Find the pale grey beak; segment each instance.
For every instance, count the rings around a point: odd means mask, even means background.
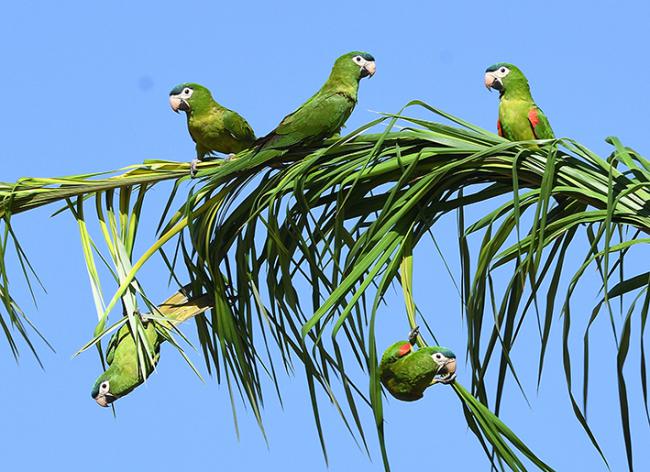
[[[447,361],[442,367],[438,373],[442,375],[452,375],[456,373],[457,364],[456,363],[456,358],[452,358],[447,360]]]
[[[96,397],[95,400],[100,406],[104,407],[108,407],[111,403],[117,399],[117,398],[109,393],[105,394],[101,394]]]
[[[187,102],[183,99],[179,97],[176,95],[170,95],[169,98],[170,105],[173,111],[177,113],[179,113],[179,111],[185,111],[189,110],[189,106]]]
[[[368,61],[364,64],[363,69],[367,72],[367,76],[371,77],[375,74],[376,70],[376,65],[375,61]]]
[[[169,96],[169,102],[171,107],[174,112],[179,113],[179,109],[181,105],[182,100],[176,96]]]
[[[487,89],[489,90],[493,88],[498,90],[501,88],[499,78],[491,72],[486,72],[484,78],[484,82]]]

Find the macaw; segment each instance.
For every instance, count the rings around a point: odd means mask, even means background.
[[[508,140],[515,141],[542,139],[551,139],[555,137],[548,120],[546,116],[533,100],[528,81],[520,69],[510,63],[498,63],[487,68],[484,78],[486,87],[490,89],[495,89],[499,91],[500,97],[499,111],[497,125],[498,134]]]
[[[152,373],[159,360],[160,354],[160,346],[166,339],[158,330],[154,321],[142,315],[136,315],[141,316],[146,339],[153,352],[152,363],[145,357],[145,365],[143,370],[138,364],[138,358],[137,347],[128,322],[123,325],[110,339],[107,348],[106,359],[108,366],[107,370],[98,377],[92,389],[91,395],[100,406],[107,407],[114,401],[126,395],[145,381],[148,376]],[[174,294],[158,306],[158,315],[164,316],[166,320],[156,322],[169,328],[210,309],[213,304],[211,296],[205,295],[188,299],[187,293],[190,289],[189,284]]]
[[[128,321],[109,340],[106,357],[106,361],[109,367],[96,381],[93,387],[91,395],[100,406],[106,407],[115,400],[127,394],[144,382],[141,370],[138,365],[138,356],[134,338],[131,333]],[[152,321],[143,321],[146,339],[153,349],[153,363],[145,362],[145,371],[147,378],[154,369],[159,359],[161,337]]]
[[[405,401],[414,401],[422,398],[425,389],[436,383],[451,383],[456,377],[456,355],[448,349],[440,346],[423,347],[414,352],[413,347],[418,332],[413,330],[408,341],[399,341],[390,346],[384,353],[380,362],[380,379],[383,385],[395,398]]]
[[[217,152],[226,153],[230,157],[239,152],[252,146],[256,138],[253,130],[247,121],[240,115],[216,102],[207,88],[195,83],[184,83],[173,88],[169,94],[169,100],[172,110],[176,112],[182,111],[186,113],[189,133],[196,144],[196,157],[191,163],[191,175],[195,176],[197,164],[207,156]]]
[[[338,134],[355,107],[357,100],[359,82],[363,78],[373,76],[376,70],[375,58],[367,52],[354,51],[340,56],[335,62],[328,79],[318,92],[292,113],[286,116],[274,130],[257,141],[257,153],[253,157],[258,165],[283,155],[291,147],[317,144],[325,139]]]

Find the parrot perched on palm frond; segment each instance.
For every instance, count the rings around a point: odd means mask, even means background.
[[[340,132],[341,129],[352,112],[357,102],[358,88],[360,79],[373,76],[376,70],[375,58],[367,52],[354,51],[340,56],[335,62],[328,78],[324,85],[311,98],[292,113],[286,116],[274,130],[257,141],[257,152],[254,158],[257,164],[261,164],[282,155],[291,147],[316,144]]]
[[[497,127],[499,135],[511,141],[517,141],[541,139],[551,139],[555,137],[548,120],[546,116],[533,100],[528,81],[520,69],[510,63],[498,63],[487,68],[484,77],[486,88],[498,90],[500,94],[500,100]]]
[[[93,387],[91,395],[100,406],[107,407],[114,401],[126,395],[145,381],[148,376],[152,373],[159,359],[160,346],[167,338],[159,332],[154,321],[142,319],[146,341],[153,350],[152,364],[146,356],[144,369],[139,366],[137,347],[128,322],[123,325],[109,340],[106,356],[108,367],[105,372],[98,377]],[[187,285],[171,296],[157,307],[157,314],[164,316],[165,320],[157,322],[168,328],[206,311],[213,305],[211,297],[204,295],[188,299],[187,293],[191,286]]]
[[[172,110],[176,112],[182,111],[186,112],[189,133],[196,144],[196,157],[191,164],[191,175],[196,174],[196,165],[207,156],[216,151],[230,155],[237,153],[252,146],[256,138],[253,130],[247,121],[237,113],[221,105],[215,101],[207,88],[195,83],[184,83],[173,88],[169,95],[169,100]]]
[[[498,135],[512,141],[520,141],[540,139],[551,139],[555,138],[548,119],[541,109],[537,106],[532,97],[528,81],[520,69],[510,63],[498,63],[486,69],[484,79],[486,87],[498,90],[500,94],[499,114],[497,124]],[[561,210],[569,204],[566,197],[556,195],[554,198],[558,203]],[[538,145],[530,144],[530,148],[538,148]]]
[[[109,367],[95,382],[91,395],[100,406],[106,407],[114,401],[130,392],[144,381],[141,369],[138,364],[138,358],[136,344],[130,330],[129,323],[125,323],[111,338],[108,345],[106,360]],[[152,372],[159,359],[161,338],[155,327],[154,323],[147,320],[144,324],[146,338],[153,349],[153,364],[147,361],[145,367],[146,377]]]
[[[425,389],[436,383],[450,383],[455,379],[456,367],[456,355],[448,349],[440,346],[423,347],[413,352],[413,346],[418,331],[413,330],[408,341],[399,341],[390,346],[384,353],[380,362],[380,379],[383,385],[395,398],[405,401],[414,401],[422,398]]]

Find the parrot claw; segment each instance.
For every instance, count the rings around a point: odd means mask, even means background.
[[[414,345],[419,334],[419,326],[415,326],[409,333],[408,336],[408,340],[412,346],[413,345]]]
[[[456,377],[456,373],[454,372],[455,373],[447,374],[439,379],[439,382],[445,384],[449,384],[455,381]]]
[[[201,160],[197,158],[194,158],[190,163],[190,174],[191,178],[194,178],[196,176],[197,170],[197,166],[200,161],[201,163]]]
[[[456,377],[456,373],[450,373],[441,376],[437,376],[432,380],[430,384],[431,386],[439,383],[442,384],[447,385],[455,381]]]

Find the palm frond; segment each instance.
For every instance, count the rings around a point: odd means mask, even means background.
[[[624,278],[624,255],[649,239],[636,236],[650,232],[650,162],[612,137],[613,153],[605,160],[571,139],[513,143],[416,100],[396,115],[386,115],[344,137],[328,141],[319,147],[287,152],[279,169],[259,167],[251,150],[240,153],[234,161],[204,163],[186,199],[176,211],[172,211],[180,183],[187,178],[187,164],[151,160],[118,176],[78,176],[56,179],[28,179],[0,186],[7,229],[10,216],[49,203],[66,201],[79,222],[101,329],[106,332],[103,322],[120,300],[143,295],[136,278],[139,269],[155,254],[161,254],[175,280],[189,279],[196,293],[205,293],[215,302],[210,314],[195,318],[207,370],[222,379],[250,405],[261,426],[261,375],[271,376],[279,396],[275,352],[284,370],[290,373],[296,360],[304,366],[323,450],[326,454],[315,387],[320,385],[355,438],[366,443],[357,402],[372,405],[386,466],[388,462],[382,439],[383,423],[381,392],[376,381],[377,360],[375,335],[376,313],[393,283],[401,283],[406,301],[405,324],[425,322],[416,305],[411,287],[414,247],[430,236],[445,214],[457,213],[461,264],[459,290],[467,327],[467,352],[472,380],[471,395],[458,384],[456,388],[470,426],[488,452],[491,446],[497,459],[516,471],[526,468],[504,439],[540,468],[541,462],[484,406],[491,404],[498,415],[507,376],[520,383],[512,354],[527,315],[534,311],[540,336],[537,379],[541,380],[556,301],[561,302],[563,268],[568,254],[581,236],[589,241],[583,264],[577,268],[562,302],[564,363],[567,385],[576,416],[597,448],[601,450],[587,422],[589,328],[605,307],[617,337],[619,398],[626,448],[631,465],[632,440],[628,425],[627,391],[623,369],[629,351],[631,324],[638,315],[643,333],[647,321],[649,274]],[[595,307],[584,336],[582,409],[573,394],[570,348],[571,296],[587,269],[594,266],[601,276],[603,300]],[[138,257],[131,258],[141,200],[151,187],[165,180],[176,182],[162,214],[158,240]],[[93,196],[107,245],[118,288],[105,304],[91,257],[96,248],[84,225],[83,202]],[[636,293],[619,333],[611,315],[613,299]],[[370,377],[369,397],[353,381],[343,351]],[[6,253],[2,251],[3,301],[12,322],[14,302],[8,295]],[[488,209],[476,221],[466,224],[466,210],[477,203]],[[646,353],[641,335],[641,376],[647,413]],[[484,379],[493,364],[498,382],[492,399]],[[498,274],[508,274],[503,291],[494,281]],[[434,122],[406,114],[434,113]],[[344,401],[338,401],[334,379],[342,385]],[[384,132],[372,134],[365,131],[384,123]],[[476,252],[469,240],[481,240]],[[620,282],[609,283],[616,272]],[[119,205],[111,204],[119,192]],[[441,117],[453,124],[435,122]]]

